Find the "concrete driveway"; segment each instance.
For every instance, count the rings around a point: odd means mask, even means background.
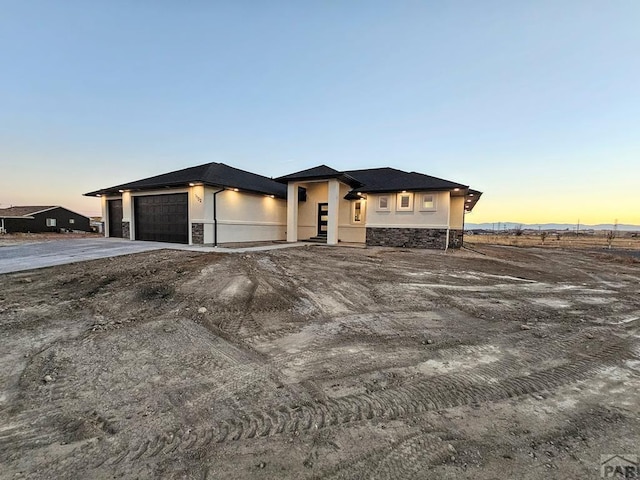
[[[162,249],[184,250],[200,252],[234,253],[253,252],[305,246],[309,247],[308,243],[299,242],[291,243],[271,244],[241,248],[233,248],[186,245],[172,243],[137,241],[98,237],[98,238],[56,240],[14,244],[4,246],[0,245],[0,274],[16,272],[95,259],[111,257]]]
[[[0,274],[53,266],[88,260],[124,255],[167,248],[167,244],[155,242],[132,241],[109,238],[93,238],[91,239],[71,239],[11,245],[0,247]]]

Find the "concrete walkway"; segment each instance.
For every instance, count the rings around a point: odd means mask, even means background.
[[[0,247],[0,274],[22,271],[96,259],[112,257],[162,249],[185,250],[205,253],[209,252],[232,253],[263,251],[309,245],[304,243],[277,244],[242,248],[234,248],[193,246],[168,243],[124,240],[111,238],[92,238],[90,239],[79,239],[57,240],[32,243],[15,244]]]

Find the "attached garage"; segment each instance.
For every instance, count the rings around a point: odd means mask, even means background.
[[[110,237],[122,238],[123,236],[122,224],[123,216],[123,207],[121,198],[116,200],[110,200],[107,202],[108,208],[108,233]]]
[[[188,224],[189,220],[188,213],[188,193],[177,193],[175,194],[138,196],[134,196],[135,239],[140,240],[189,244]]]

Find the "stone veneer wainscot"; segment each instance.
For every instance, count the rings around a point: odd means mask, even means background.
[[[128,221],[122,221],[122,238],[126,239],[130,239],[130,222]]]
[[[204,244],[204,223],[191,223],[192,243],[195,244]]]
[[[397,247],[418,248],[445,249],[447,236],[447,229],[413,228],[397,228],[375,227],[366,227],[366,244],[369,246],[380,246]],[[463,241],[463,231],[451,229],[449,232],[449,248],[460,248]]]

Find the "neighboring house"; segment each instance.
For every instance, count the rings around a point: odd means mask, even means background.
[[[15,206],[8,208],[0,209],[0,232],[7,233],[27,233],[58,232],[63,230],[90,231],[89,222],[89,218],[60,206]]]
[[[338,171],[324,165],[281,177],[275,180],[218,163],[210,163],[84,194],[101,197],[106,236],[194,244],[279,240],[295,241],[312,240],[333,244],[348,242],[378,245],[445,249],[462,245],[465,213],[472,210],[482,194],[465,185],[414,172],[406,172],[391,168]]]

